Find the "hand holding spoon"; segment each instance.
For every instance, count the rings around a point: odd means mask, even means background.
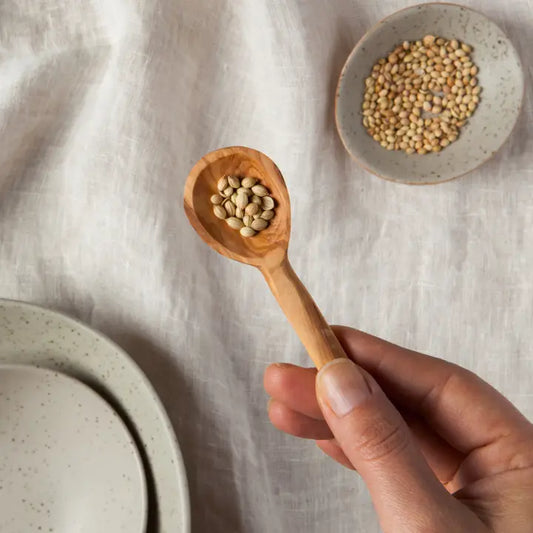
[[[261,271],[275,297],[318,369],[333,359],[346,356],[342,347],[310,295],[292,268],[287,255],[290,232],[290,201],[286,185],[280,171],[270,159],[259,151],[244,147],[230,147],[217,150],[202,157],[191,170],[185,186],[184,203],[185,212],[192,226],[207,244],[224,256],[256,267]],[[227,175],[257,178],[270,192],[277,204],[275,216],[267,229],[250,238],[245,238],[213,214],[210,198],[217,190],[217,183],[220,178]]]

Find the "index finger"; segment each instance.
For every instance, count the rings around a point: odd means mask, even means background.
[[[335,326],[334,331],[349,356],[359,365],[372,374],[392,399],[422,415],[439,434],[460,451],[468,453],[472,450],[491,443],[523,426],[527,419],[502,395],[476,375],[461,367],[443,360],[406,349],[360,331],[341,326]]]

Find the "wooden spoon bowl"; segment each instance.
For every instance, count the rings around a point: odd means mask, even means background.
[[[287,255],[290,232],[290,200],[285,182],[278,168],[267,156],[256,150],[244,147],[230,147],[217,150],[202,157],[191,170],[185,185],[184,206],[186,214],[192,226],[206,243],[222,255],[259,268],[281,307],[309,353],[317,368],[338,357],[346,357],[344,351],[311,297],[291,267]],[[229,175],[242,177],[255,177],[267,188],[276,202],[275,215],[267,228],[250,238],[246,238],[214,215],[210,197],[217,192],[217,183],[220,178]]]
[[[277,166],[266,156],[259,151],[243,147],[230,147],[217,150],[206,155],[198,161],[191,171],[186,184],[184,208],[192,225],[206,243],[223,255],[244,263],[259,267],[267,261],[275,261],[287,251],[290,233],[290,200],[284,180]],[[251,238],[243,238],[238,231],[233,229],[214,215],[210,197],[217,192],[217,180],[226,175],[244,176],[257,178],[265,186],[276,201],[275,216],[270,222],[269,227]]]

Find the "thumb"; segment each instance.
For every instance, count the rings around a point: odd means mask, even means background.
[[[317,375],[316,387],[317,397],[326,421],[343,451],[367,484],[384,531],[419,531],[421,526],[428,526],[440,516],[442,526],[442,513],[454,505],[454,501],[436,478],[412,440],[411,433],[401,415],[391,403],[375,380],[364,370],[348,359],[336,359],[323,367]]]

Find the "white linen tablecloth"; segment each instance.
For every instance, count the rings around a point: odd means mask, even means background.
[[[465,365],[497,387],[531,418],[533,412],[533,161],[532,42],[533,6],[530,0],[480,0],[464,2],[493,18],[511,37],[522,57],[528,86],[517,132],[491,162],[464,178],[438,186],[418,187],[391,184],[365,172],[345,153],[334,127],[333,102],[338,74],[350,50],[366,30],[384,16],[412,3],[408,0],[299,0],[2,0],[0,10],[0,296],[31,301],[70,313],[104,332],[130,352],[154,384],[172,419],[186,462],[191,494],[193,532],[253,533],[376,532],[380,529],[367,492],[357,475],[331,462],[312,444],[281,434],[268,422],[262,376],[267,363],[280,360],[308,365],[308,358],[257,270],[226,260],[209,249],[190,228],[181,206],[184,182],[190,168],[206,151],[238,143],[262,150],[280,166],[292,195],[293,227],[290,254],[295,267],[329,321],[351,325],[409,347]]]

